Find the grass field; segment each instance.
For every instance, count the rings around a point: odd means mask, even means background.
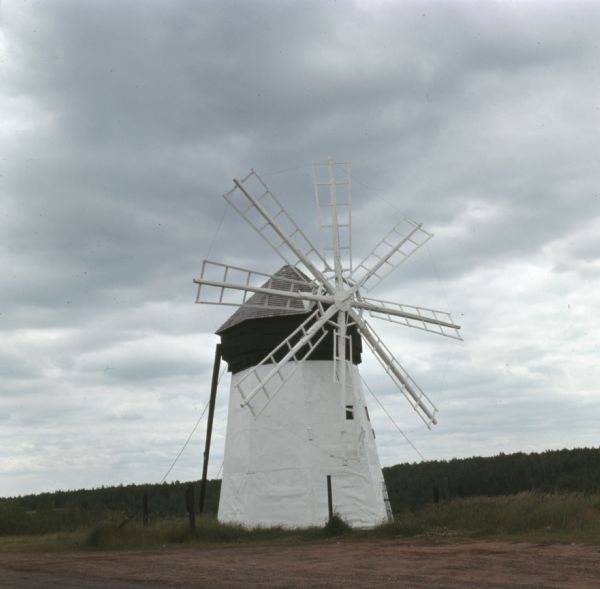
[[[191,545],[261,542],[301,542],[342,538],[347,541],[367,539],[425,537],[433,539],[490,539],[553,543],[600,544],[600,495],[522,493],[514,496],[464,498],[427,506],[415,512],[406,511],[397,515],[395,521],[370,530],[353,530],[336,520],[330,527],[287,530],[280,528],[260,528],[248,529],[242,526],[220,524],[214,518],[198,519],[195,535],[191,533],[185,519],[167,519],[152,521],[146,528],[137,522],[131,522],[120,529],[114,521],[100,522],[90,528],[37,535],[0,536],[0,552],[149,548]]]

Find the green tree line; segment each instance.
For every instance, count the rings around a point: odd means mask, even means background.
[[[547,493],[567,493],[571,492],[600,493],[600,447],[530,453],[501,454],[491,457],[478,457],[397,465],[383,469],[393,512],[398,516],[407,509],[415,510],[433,502],[456,498],[483,496],[506,496],[528,491]],[[109,518],[117,522],[135,514],[141,517],[142,497],[147,493],[150,518],[180,517],[186,514],[185,491],[189,483],[176,481],[171,483],[115,486],[92,489],[69,490],[0,499],[0,534],[35,533],[74,529]],[[208,481],[204,513],[217,514],[221,480]],[[196,506],[199,498],[199,481],[194,484]]]
[[[413,509],[429,503],[457,497],[488,496],[509,496],[525,491],[534,491],[546,493],[565,493],[569,492],[600,493],[600,448],[581,448],[546,451],[542,453],[526,453],[502,454],[491,457],[475,457],[445,461],[431,461],[409,464],[401,464],[383,469],[393,511],[397,514],[406,508]]]
[[[176,481],[170,483],[134,485],[121,485],[108,487],[50,492],[0,499],[0,534],[17,534],[69,530],[96,523],[102,519],[123,520],[131,516],[141,516],[144,493],[148,498],[149,518],[180,517],[186,513],[185,491],[190,483]],[[220,480],[209,480],[207,486],[204,513],[216,515],[220,491]],[[194,488],[195,502],[197,507],[200,494],[200,482],[192,482]]]

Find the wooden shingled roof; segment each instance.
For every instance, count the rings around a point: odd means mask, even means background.
[[[308,302],[279,295],[274,295],[262,293],[255,293],[232,314],[218,329],[215,333],[219,335],[226,330],[247,320],[270,317],[295,315],[307,313],[310,308]],[[309,292],[313,290],[314,284],[309,277],[294,266],[286,265],[281,268],[260,287],[291,292]]]

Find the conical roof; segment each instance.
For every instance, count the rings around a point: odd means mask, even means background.
[[[309,309],[308,302],[297,299],[291,299],[282,295],[274,295],[262,293],[255,293],[230,316],[218,329],[215,333],[219,335],[226,330],[247,320],[270,317],[297,315],[307,313]],[[309,277],[294,266],[285,265],[274,274],[272,278],[266,281],[261,287],[291,292],[309,292],[313,290],[314,284]]]

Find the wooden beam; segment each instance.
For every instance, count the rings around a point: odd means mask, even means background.
[[[213,422],[215,405],[216,394],[218,385],[221,356],[221,344],[217,343],[215,350],[215,354],[213,368],[207,425],[205,444],[203,468],[199,502],[199,515],[203,514],[205,500],[207,477]]]

